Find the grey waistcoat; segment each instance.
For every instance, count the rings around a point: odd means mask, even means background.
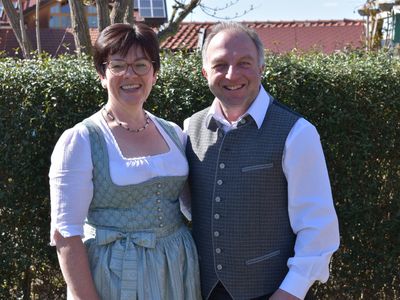
[[[288,258],[293,256],[295,236],[291,228],[288,213],[287,182],[282,169],[282,157],[286,139],[291,129],[300,116],[296,114],[274,100],[269,107],[260,130],[251,116],[245,117],[237,128],[225,134],[212,117],[207,124],[206,116],[209,108],[197,113],[191,117],[188,132],[187,155],[190,171],[189,175],[192,197],[193,234],[199,252],[202,291],[203,297],[207,299],[217,282],[220,280],[234,299],[249,299],[270,293],[276,290],[288,272],[287,263]]]

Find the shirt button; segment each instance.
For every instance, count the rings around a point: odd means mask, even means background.
[[[220,132],[218,135],[221,139],[223,137],[223,133]]]
[[[157,191],[156,194],[159,195],[161,194],[160,191]]]
[[[225,168],[225,164],[224,163],[220,163],[219,167],[221,168],[219,169],[224,169]]]
[[[222,268],[222,265],[218,264],[217,266],[217,270],[222,270],[223,266]]]
[[[218,181],[217,179],[217,184],[220,185],[224,184],[223,183],[223,182],[220,178]]]
[[[244,118],[240,120],[240,124],[245,124],[246,122],[246,118],[245,120]]]
[[[215,251],[218,255],[219,254],[221,253],[221,249],[220,248],[216,248]]]
[[[159,208],[158,206],[157,211],[161,212],[162,210],[160,206]]]
[[[158,219],[161,220],[164,218],[161,216],[159,216]]]
[[[161,203],[161,200],[159,199],[157,199],[157,203]]]
[[[220,234],[219,231],[215,231],[214,234],[215,237],[219,237]]]
[[[218,196],[216,197],[215,198],[215,202],[219,203],[221,200],[222,199]]]
[[[160,183],[156,186],[159,188],[161,188],[161,184]]]
[[[219,218],[220,220],[220,215],[219,214],[215,214],[214,217],[214,219],[218,220]]]
[[[159,223],[159,227],[163,227],[164,225],[162,222],[160,225]]]

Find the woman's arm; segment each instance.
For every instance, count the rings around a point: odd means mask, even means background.
[[[57,230],[54,235],[57,251],[59,263],[65,280],[67,284],[69,291],[72,295],[74,300],[98,300],[100,299],[95,288],[91,274],[86,249],[82,241],[80,236],[66,237],[63,237]]]

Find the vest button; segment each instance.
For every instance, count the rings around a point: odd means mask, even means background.
[[[217,184],[220,185],[224,184],[223,183],[223,182],[220,178],[218,181],[217,179]]]
[[[219,169],[224,169],[225,168],[225,164],[224,163],[220,163],[219,167],[221,168]]]
[[[220,234],[219,231],[215,231],[214,234],[215,237],[219,237]]]
[[[222,270],[223,266],[222,268],[222,265],[219,264],[215,267],[217,267],[217,270]]]
[[[215,196],[215,202],[219,203],[220,201],[221,203],[221,199],[218,195],[216,198]]]
[[[221,249],[220,248],[216,248],[215,251],[218,255],[219,254],[221,253]]]
[[[218,220],[219,218],[220,220],[220,216],[217,212],[214,216],[214,219]]]

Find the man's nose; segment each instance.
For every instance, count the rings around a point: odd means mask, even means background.
[[[234,78],[237,74],[237,70],[238,71],[236,67],[232,65],[229,65],[227,69],[226,74],[225,76],[229,79],[230,79]]]

